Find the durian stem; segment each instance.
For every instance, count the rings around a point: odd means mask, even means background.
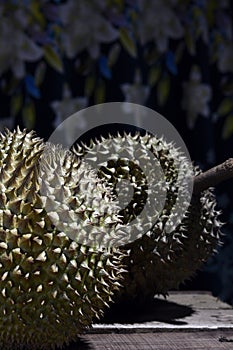
[[[223,181],[233,178],[233,158],[230,158],[224,162],[223,163],[212,168],[196,176],[194,180],[194,185],[193,192],[194,194],[198,194],[204,190],[208,189],[207,188],[216,186],[218,184]]]

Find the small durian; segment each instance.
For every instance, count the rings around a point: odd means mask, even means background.
[[[0,346],[1,350],[28,349],[52,349],[59,348],[77,338],[78,334],[90,326],[93,319],[101,316],[111,301],[114,292],[119,289],[123,271],[122,262],[123,254],[117,249],[111,248],[103,249],[98,246],[89,246],[82,243],[84,237],[79,242],[79,232],[74,231],[77,229],[76,216],[69,215],[65,205],[70,204],[71,212],[84,217],[81,221],[91,223],[98,217],[99,222],[102,218],[100,198],[106,203],[111,204],[109,191],[74,155],[60,147],[46,144],[32,132],[21,131],[18,129],[12,132],[8,131],[0,135],[0,300]],[[95,190],[95,200],[86,204],[84,193],[89,191],[89,187]],[[63,204],[61,197],[68,193],[69,201]],[[66,222],[66,226],[59,226],[59,221]],[[118,222],[118,218],[113,216],[111,222]],[[60,200],[56,208],[55,204],[56,200]],[[83,177],[87,182],[80,182]],[[69,226],[72,232],[69,236]],[[69,216],[69,220],[64,217]]]
[[[221,224],[218,219],[219,212],[215,210],[216,203],[215,198],[210,189],[204,191],[199,195],[193,196],[190,204],[185,200],[188,198],[190,187],[179,182],[179,178],[186,176],[191,179],[200,172],[191,162],[187,162],[183,153],[172,143],[168,143],[164,139],[148,134],[142,136],[138,133],[134,135],[126,134],[97,139],[88,146],[81,144],[74,145],[72,150],[80,159],[91,160],[95,158],[92,167],[98,169],[98,176],[105,180],[115,191],[119,180],[123,178],[133,182],[134,190],[129,203],[118,213],[123,217],[122,221],[128,229],[129,235],[129,243],[120,245],[121,250],[129,254],[123,259],[128,271],[124,278],[124,287],[120,292],[120,301],[142,300],[152,298],[156,294],[166,295],[169,290],[176,288],[193,274],[213,252],[219,240]],[[152,197],[158,197],[158,202],[162,203],[161,211],[151,210],[153,202],[148,194],[152,190]],[[138,217],[137,226],[141,227],[141,234],[135,234],[135,227],[132,223]],[[176,223],[177,210],[181,210],[185,208],[182,219]],[[144,206],[149,200],[148,215],[141,215]],[[129,186],[124,186],[121,192],[125,192],[125,197],[129,199]],[[150,163],[151,153],[155,165],[153,170]],[[155,174],[162,170],[157,178]],[[144,168],[140,170],[140,163]]]

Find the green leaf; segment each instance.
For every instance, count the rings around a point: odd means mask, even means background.
[[[27,103],[23,108],[22,114],[23,122],[26,128],[30,130],[34,128],[36,119],[36,115],[34,103],[31,101]]]
[[[217,2],[215,1],[207,1],[206,4],[206,16],[207,22],[209,26],[210,27],[215,24],[215,17],[216,9],[218,6]]]
[[[22,106],[23,101],[23,97],[21,93],[18,94],[14,95],[13,95],[10,102],[10,107],[11,115],[15,117],[19,112]]]
[[[190,55],[194,56],[196,50],[194,41],[191,35],[188,31],[185,31],[184,37],[186,45],[187,48],[190,54]]]
[[[134,42],[130,36],[128,32],[125,28],[121,28],[120,31],[120,40],[123,46],[131,56],[135,58],[137,55],[137,51],[136,46]]]
[[[105,98],[106,92],[105,85],[102,81],[97,87],[95,91],[95,103],[98,104],[103,103],[105,102]]]
[[[46,64],[44,62],[40,62],[37,66],[35,73],[35,85],[39,87],[42,83],[43,83],[46,71]]]
[[[37,21],[42,27],[45,27],[46,23],[45,17],[42,12],[40,2],[39,4],[37,0],[33,1],[32,2],[30,8],[32,16],[33,16],[33,22]]]
[[[153,87],[158,81],[160,77],[161,73],[161,69],[158,67],[152,67],[149,71],[148,82],[151,87]]]
[[[121,49],[120,45],[117,43],[113,45],[112,46],[109,53],[108,58],[108,66],[111,67],[115,64],[119,56]]]
[[[204,16],[203,15],[202,11],[201,10],[198,6],[194,6],[193,9],[193,16],[197,18]]]
[[[227,99],[227,98],[225,99],[221,102],[219,107],[217,111],[217,114],[220,116],[224,116],[228,114],[233,111],[233,101],[231,99]]]
[[[63,73],[63,64],[61,59],[58,54],[52,47],[47,45],[47,46],[44,47],[44,55],[47,62],[47,63],[57,71],[61,73]]]
[[[87,96],[91,96],[94,90],[95,85],[96,81],[94,76],[88,76],[85,81],[85,95]]]
[[[222,135],[223,139],[227,139],[231,136],[233,135],[233,114],[232,114],[227,117],[225,122],[223,126]]]
[[[168,96],[169,96],[170,88],[170,80],[168,76],[166,76],[160,80],[157,86],[157,94],[158,102],[160,106],[163,106],[167,100]]]
[[[153,47],[153,48],[149,50],[145,50],[144,57],[145,61],[150,65],[154,64],[155,62],[159,60],[161,54],[158,51],[156,47]]]
[[[124,0],[114,0],[114,5],[116,5],[119,9],[123,10],[124,8]],[[109,3],[109,6],[112,6],[113,4],[111,0]]]

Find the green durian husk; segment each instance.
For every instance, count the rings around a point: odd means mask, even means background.
[[[99,168],[99,176],[105,179],[108,185],[112,186],[114,192],[117,181],[117,176],[122,176],[122,163],[124,169],[128,166],[129,171],[124,176],[132,180],[132,172],[137,172],[137,182],[135,187],[139,192],[142,188],[139,197],[134,197],[130,204],[138,202],[143,206],[147,199],[145,194],[147,189],[143,173],[138,172],[137,153],[134,149],[135,145],[139,144],[153,154],[155,160],[161,165],[166,181],[161,186],[166,186],[166,200],[163,209],[157,221],[151,220],[151,226],[149,230],[133,241],[120,247],[122,251],[129,254],[123,259],[128,271],[124,278],[123,287],[115,299],[116,301],[127,302],[148,300],[158,294],[166,295],[169,290],[178,288],[180,284],[191,277],[213,253],[219,241],[221,223],[218,219],[219,212],[215,209],[216,201],[211,189],[205,191],[198,196],[193,196],[190,204],[181,222],[172,230],[168,233],[163,229],[173,214],[173,208],[178,198],[178,188],[177,184],[179,164],[184,160],[184,154],[172,143],[168,143],[164,139],[148,134],[144,136],[126,134],[113,137],[109,135],[109,146],[106,139],[92,141],[88,147],[84,145],[75,145],[72,150],[78,158],[82,159],[94,156],[101,152],[105,155],[111,147],[111,159]],[[140,210],[135,210],[133,205],[130,205],[119,213],[123,216],[123,221],[125,225],[140,214]],[[190,163],[191,169],[186,168],[179,170],[184,173],[190,170],[190,177],[197,174],[201,171]],[[121,144],[124,144],[124,152],[128,151],[128,160],[121,160]],[[181,188],[179,195],[184,203],[187,195],[186,190]],[[99,164],[93,164],[96,168]]]
[[[70,197],[71,210],[78,210],[87,215],[89,220],[95,219],[95,212],[96,202],[92,208],[78,207],[84,197],[79,191],[79,176],[85,176],[101,194],[96,193],[97,198],[109,199],[109,191],[89,171],[82,168],[75,156],[57,146],[47,145],[32,132],[21,131],[18,129],[12,132],[8,131],[0,135],[0,317],[0,346],[1,350],[32,349],[51,349],[60,348],[73,340],[77,339],[78,335],[91,326],[93,319],[100,318],[110,303],[115,292],[119,289],[123,274],[122,261],[123,255],[119,249],[110,248],[103,250],[82,244],[78,241],[71,239],[67,233],[58,229],[46,210],[43,203],[49,198],[41,195],[42,183],[47,181],[48,188],[56,197],[61,187],[69,191]],[[64,212],[57,211],[61,222]],[[48,175],[41,179],[40,174],[46,175],[46,170]],[[42,158],[45,153],[46,162]],[[52,187],[60,183],[60,187]]]
[[[158,254],[158,243],[151,238],[145,235],[140,239],[124,248],[130,251],[129,256],[125,258],[125,262],[128,272],[124,279],[124,289],[119,292],[118,301],[125,302],[130,302],[133,300],[139,302],[145,302],[157,295],[162,295],[166,296],[170,290],[179,289],[179,286],[194,275],[198,269],[202,267],[203,263],[214,253],[217,246],[220,242],[220,230],[221,224],[217,217],[219,213],[214,209],[215,205],[215,199],[211,191],[207,190],[200,195],[192,198],[186,218],[182,222],[182,226],[181,230],[177,227],[176,232],[179,242],[178,246],[169,251],[161,246]]]

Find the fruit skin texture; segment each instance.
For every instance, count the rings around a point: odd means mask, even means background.
[[[40,191],[39,174],[39,165],[45,146],[44,142],[33,134],[18,130],[12,132],[8,131],[0,136],[0,277],[0,346],[1,350],[16,349],[52,349],[59,348],[73,340],[77,339],[77,335],[90,325],[93,319],[102,315],[105,307],[109,305],[112,295],[120,286],[119,282],[122,278],[122,254],[118,249],[102,251],[82,244],[73,240],[64,232],[58,230],[44,208]],[[79,198],[78,188],[80,179],[71,177],[74,168],[76,176],[79,171],[79,167],[77,159],[66,151],[53,147],[50,153],[43,171],[48,170],[52,187],[54,179],[73,191],[70,199],[71,203],[79,203]],[[65,175],[59,174],[54,167],[54,151],[59,155],[67,171]],[[110,196],[99,182],[97,188],[102,191],[101,196]],[[84,173],[87,178],[89,173],[80,168],[80,176]],[[98,181],[93,178],[90,173],[90,181]],[[92,210],[89,216],[91,218],[95,210]]]
[[[181,283],[191,278],[202,265],[214,252],[219,240],[221,223],[217,219],[218,212],[215,211],[215,198],[209,189],[197,197],[192,199],[187,216],[182,222],[182,227],[178,226],[176,230],[176,235],[181,243],[170,250],[164,247],[153,239],[153,232],[151,237],[144,236],[139,240],[123,248],[131,250],[129,256],[125,258],[125,263],[129,272],[124,279],[124,289],[120,291],[120,295],[119,300],[123,302],[130,302],[130,298],[142,302],[153,298],[155,294],[161,294],[166,296],[171,289],[178,289]],[[169,236],[166,242],[169,245]]]
[[[190,170],[180,165],[183,161],[183,154],[172,143],[168,143],[163,139],[147,134],[145,136],[125,134],[111,137],[111,153],[110,160],[100,167],[99,176],[106,179],[114,190],[117,183],[117,175],[122,174],[121,165],[121,145],[124,145],[124,151],[128,153],[129,162],[125,161],[124,170],[128,164],[130,169],[127,177],[131,178],[133,169],[132,163],[137,161],[137,147],[134,151],[135,144],[140,144],[153,154],[155,160],[159,162],[164,174],[166,181],[159,186],[166,187],[166,201],[158,219],[154,221],[149,231],[137,239],[120,247],[122,251],[126,251],[130,254],[124,258],[124,262],[127,267],[128,273],[124,279],[124,287],[118,296],[118,301],[129,303],[133,301],[142,302],[151,298],[156,294],[166,295],[170,289],[177,289],[181,283],[192,276],[199,267],[210,257],[219,241],[221,223],[218,219],[219,212],[215,210],[216,202],[211,189],[206,190],[198,196],[193,196],[190,204],[181,222],[173,229],[168,232],[164,229],[169,219],[172,223],[175,216],[174,208],[176,201],[181,208],[187,195],[186,189],[178,185],[178,168],[181,174]],[[101,150],[104,155],[109,148],[105,138],[93,141],[88,147],[76,145],[72,151],[81,159],[89,154],[91,158]],[[127,218],[137,216],[140,212],[135,212],[132,205],[120,213],[127,213]],[[191,176],[196,175],[201,171],[190,163],[191,167]],[[138,176],[139,183],[134,185],[138,191],[142,187],[140,183],[143,176]],[[123,190],[127,193],[127,185]],[[145,196],[142,190],[141,197]],[[125,147],[126,141],[129,145]]]

